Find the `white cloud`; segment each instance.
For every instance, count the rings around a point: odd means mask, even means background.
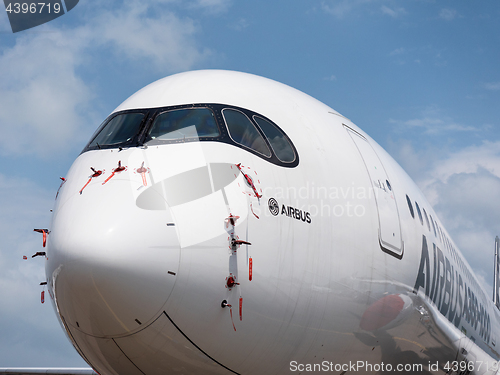
[[[382,1],[376,0],[330,0],[321,2],[321,10],[338,18],[342,18],[360,8],[365,9],[367,5],[371,4],[375,5],[369,9],[372,14],[381,14],[387,15],[393,18],[398,18],[408,13],[403,7],[382,5],[380,7],[380,11],[379,11],[374,7]]]
[[[7,12],[0,11],[0,33],[8,33],[12,32],[12,29],[11,29],[8,17]]]
[[[456,11],[457,10],[444,8],[440,11],[439,16],[439,17],[448,21],[450,21],[454,19],[458,16],[458,12]]]
[[[389,54],[390,57],[393,58],[393,62],[399,65],[403,65],[406,64],[407,60],[408,60],[411,53],[414,52],[403,47],[401,47],[391,51]]]
[[[342,18],[349,13],[354,9],[364,4],[372,2],[374,0],[342,0],[340,1],[333,1],[335,2],[330,1],[328,2],[324,1],[321,3],[321,7],[325,12],[333,15],[338,18]]]
[[[478,276],[479,280],[489,295],[491,289],[492,275],[493,246],[495,236],[500,234],[500,200],[498,196],[500,189],[500,141],[493,142],[485,141],[481,144],[467,147],[452,153],[448,153],[444,150],[432,147],[415,151],[409,142],[398,142],[397,156],[403,166],[411,175],[416,176],[415,180],[422,190],[447,230]]]
[[[62,31],[47,29],[51,32],[32,34],[26,34],[18,38],[15,46],[5,51],[0,57],[0,125],[1,133],[0,144],[1,153],[18,154],[33,153],[44,155],[67,149],[78,138],[77,131],[83,121],[80,113],[92,97],[89,88],[76,73],[76,69],[80,63],[78,55],[82,53],[82,47],[77,41],[69,39]]]
[[[394,49],[387,54],[392,58],[393,58],[393,62],[398,64],[403,65],[409,62],[412,62],[416,64],[427,63],[427,64],[432,63],[436,66],[447,66],[446,56],[443,51],[439,50],[434,47],[430,45],[418,47],[401,47]]]
[[[434,208],[466,258],[476,272],[486,276],[486,281],[491,283],[494,238],[500,231],[498,224],[500,220],[500,202],[497,197],[500,190],[500,178],[482,167],[473,172],[452,173],[445,181],[438,179],[430,180],[425,190],[426,195],[431,195],[435,197]],[[457,163],[453,155],[448,162]],[[464,169],[469,169],[466,165]]]
[[[229,26],[232,29],[238,31],[240,31],[247,28],[250,24],[245,18],[239,18],[231,23]]]
[[[330,75],[330,76],[324,78],[324,80],[331,81],[336,81],[337,79],[338,78],[334,75]]]
[[[204,8],[210,10],[211,12],[218,13],[226,11],[229,7],[231,2],[231,0],[195,0],[191,2],[191,6],[195,7]]]
[[[420,180],[426,177],[426,173],[434,158],[436,157],[434,153],[428,152],[428,150],[421,149],[415,150],[411,142],[403,139],[398,139],[397,142],[391,141],[389,143],[388,149],[393,156],[409,175],[413,178],[417,185],[421,185]]]
[[[453,217],[452,223],[455,227],[478,228],[486,229],[491,225],[491,229],[500,222],[500,204],[495,204],[500,190],[500,177],[496,176],[486,169],[481,168],[476,171],[470,172],[453,173],[445,180],[438,179],[430,180],[425,190],[436,190],[438,198],[437,206],[450,217]]]
[[[435,118],[427,117],[422,117],[424,118],[413,119],[403,122],[403,125],[410,127],[420,127],[425,128],[425,133],[430,134],[435,134],[444,131],[477,131],[477,129],[472,126],[468,126],[455,123],[450,119]]]
[[[405,54],[407,52],[405,48],[401,47],[399,48],[398,48],[394,50],[389,53],[390,56],[395,56]]]
[[[147,4],[138,2],[132,2],[119,11],[115,10],[104,12],[92,22],[92,37],[96,43],[110,47],[118,54],[147,65],[151,64],[158,70],[170,73],[175,71],[188,69],[200,61],[209,56],[211,52],[207,49],[198,48],[194,37],[198,30],[194,22],[189,19],[181,19],[171,12],[164,11],[155,17],[149,16],[148,11],[150,10]]]
[[[434,167],[431,175],[432,179],[438,180],[445,183],[452,175],[464,173],[477,173],[482,169],[495,176],[500,178],[500,141],[493,142],[485,141],[477,147],[476,145],[470,146],[450,155],[447,159],[441,161]]]
[[[384,5],[381,8],[382,13],[388,15],[393,18],[397,18],[401,16],[406,15],[407,13],[405,9],[401,7],[394,8],[390,8]]]
[[[422,111],[420,117],[403,121],[399,120],[389,119],[390,122],[397,125],[399,129],[403,128],[408,129],[420,128],[423,132],[423,134],[432,135],[438,135],[446,132],[450,133],[457,132],[477,132],[481,130],[473,126],[465,125],[455,122],[450,116],[444,115],[440,109],[434,106],[431,106]]]
[[[230,3],[230,0],[198,0],[194,1],[194,3],[200,6],[204,6],[205,7],[209,6],[210,7],[215,6],[219,7],[220,6],[224,6]]]
[[[500,90],[500,82],[489,82],[484,84],[483,87],[488,90],[496,91]]]

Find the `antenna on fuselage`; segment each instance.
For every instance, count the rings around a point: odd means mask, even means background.
[[[495,250],[494,273],[493,297],[493,299],[495,304],[498,309],[500,309],[500,279],[499,281],[500,275],[500,240],[498,236],[496,236],[495,243]]]

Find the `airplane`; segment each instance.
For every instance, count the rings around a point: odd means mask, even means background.
[[[496,242],[494,298],[489,298],[422,192],[392,157],[360,128],[332,108],[297,90],[264,77],[233,71],[203,70],[176,74],[154,82],[131,96],[107,117],[74,162],[58,190],[50,226],[44,232],[46,279],[50,299],[69,340],[92,369],[0,369],[0,373],[80,373],[107,375],[202,374],[279,374],[318,372],[334,373],[499,374],[500,317],[498,236]]]

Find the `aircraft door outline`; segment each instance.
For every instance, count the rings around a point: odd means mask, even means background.
[[[345,125],[344,126],[355,144],[359,152],[364,163],[371,182],[376,203],[379,222],[379,240],[382,250],[400,259],[402,258],[404,249],[404,244],[402,240],[401,228],[398,210],[393,187],[382,163],[375,151],[366,139],[362,135]]]

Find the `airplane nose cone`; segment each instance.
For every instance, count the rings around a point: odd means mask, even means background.
[[[137,207],[130,181],[116,179],[105,185],[98,183],[90,184],[80,195],[75,185],[72,195],[55,210],[48,246],[47,278],[55,296],[56,308],[65,323],[86,334],[98,337],[115,337],[128,334],[145,326],[159,315],[173,288],[179,267],[180,247],[175,228],[169,209],[147,210]]]

